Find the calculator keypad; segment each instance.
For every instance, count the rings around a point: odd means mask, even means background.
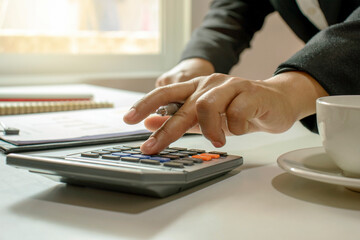
[[[172,168],[179,168],[179,169],[210,161],[214,159],[220,159],[226,158],[227,154],[226,152],[219,152],[217,151],[207,152],[201,149],[189,149],[181,147],[170,147],[165,149],[157,155],[148,155],[142,154],[139,146],[121,146],[123,145],[109,148],[99,149],[87,152],[81,153],[80,156],[82,158],[98,159],[99,161],[103,160],[110,161],[134,163],[147,165],[160,166]]]

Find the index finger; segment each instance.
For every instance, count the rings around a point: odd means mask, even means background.
[[[126,123],[130,124],[134,124],[138,123],[144,119],[150,114],[160,107],[172,102],[181,102],[185,100],[195,91],[196,87],[195,81],[187,81],[189,82],[176,83],[158,88],[155,89],[149,93],[140,100],[134,104],[130,110],[125,114],[123,119]]]
[[[197,119],[196,110],[194,106],[194,101],[188,100],[180,109],[180,110],[167,120],[158,130],[153,133],[150,137],[141,147],[141,151],[146,154],[154,154],[159,152],[165,148],[173,142],[182,137],[185,132],[197,124]]]

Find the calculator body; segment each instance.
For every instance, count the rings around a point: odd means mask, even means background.
[[[168,148],[171,153],[167,152],[157,155],[142,155],[136,147],[126,151],[120,150],[124,146],[118,146],[118,151],[114,148],[100,149],[96,148],[85,152],[77,152],[68,154],[64,156],[51,157],[49,156],[25,154],[9,154],[6,159],[6,163],[11,166],[28,170],[33,173],[39,174],[60,182],[76,185],[92,187],[158,197],[165,197],[184,190],[224,174],[243,164],[243,158],[240,156],[228,155],[222,152],[208,154],[212,155],[217,155],[220,157],[207,160],[192,157],[195,156],[208,153],[200,150],[203,153],[184,150],[180,151]],[[129,155],[125,155],[127,151],[132,153]],[[191,153],[186,154],[181,152]]]

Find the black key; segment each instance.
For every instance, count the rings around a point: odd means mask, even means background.
[[[121,161],[130,162],[136,163],[140,162],[140,159],[139,158],[129,157],[121,157]]]
[[[100,155],[110,154],[111,152],[110,151],[96,150],[97,151],[92,151],[92,153],[98,153]]]
[[[160,161],[156,160],[146,159],[141,159],[141,161],[139,162],[146,164],[156,165],[160,165]]]
[[[102,159],[116,160],[120,160],[120,156],[112,155],[102,155]]]
[[[96,153],[81,153],[81,157],[95,158],[99,158],[100,154]]]
[[[167,167],[180,168],[184,168],[184,164],[182,163],[180,163],[172,161],[170,162],[165,162],[163,165]]]
[[[190,149],[187,151],[191,151],[199,153],[204,153],[207,151],[200,149]]]
[[[175,160],[171,162],[181,163],[186,166],[190,166],[194,165],[194,161],[192,160],[185,160],[181,159],[179,160]]]

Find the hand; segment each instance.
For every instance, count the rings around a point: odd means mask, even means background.
[[[221,147],[226,143],[225,135],[238,135],[258,131],[277,133],[283,132],[290,128],[296,121],[315,112],[315,104],[318,97],[327,95],[326,91],[308,74],[301,72],[286,72],[263,81],[253,81],[222,74],[214,74],[209,76],[196,78],[186,82],[169,85],[155,89],[138,102],[132,108],[124,117],[125,123],[134,124],[140,122],[160,106],[173,102],[184,102],[184,104],[174,116],[170,117],[153,116],[146,119],[145,124],[151,130],[156,130],[152,135],[141,147],[142,152],[146,154],[153,154],[157,153],[179,138],[187,131],[196,132],[202,132],[205,137],[210,140],[215,147]]]
[[[184,82],[199,76],[206,76],[214,73],[214,68],[212,64],[208,61],[200,58],[192,58],[184,60],[177,65],[169,71],[163,74],[157,79],[156,83],[156,87],[168,85],[174,83]]]

